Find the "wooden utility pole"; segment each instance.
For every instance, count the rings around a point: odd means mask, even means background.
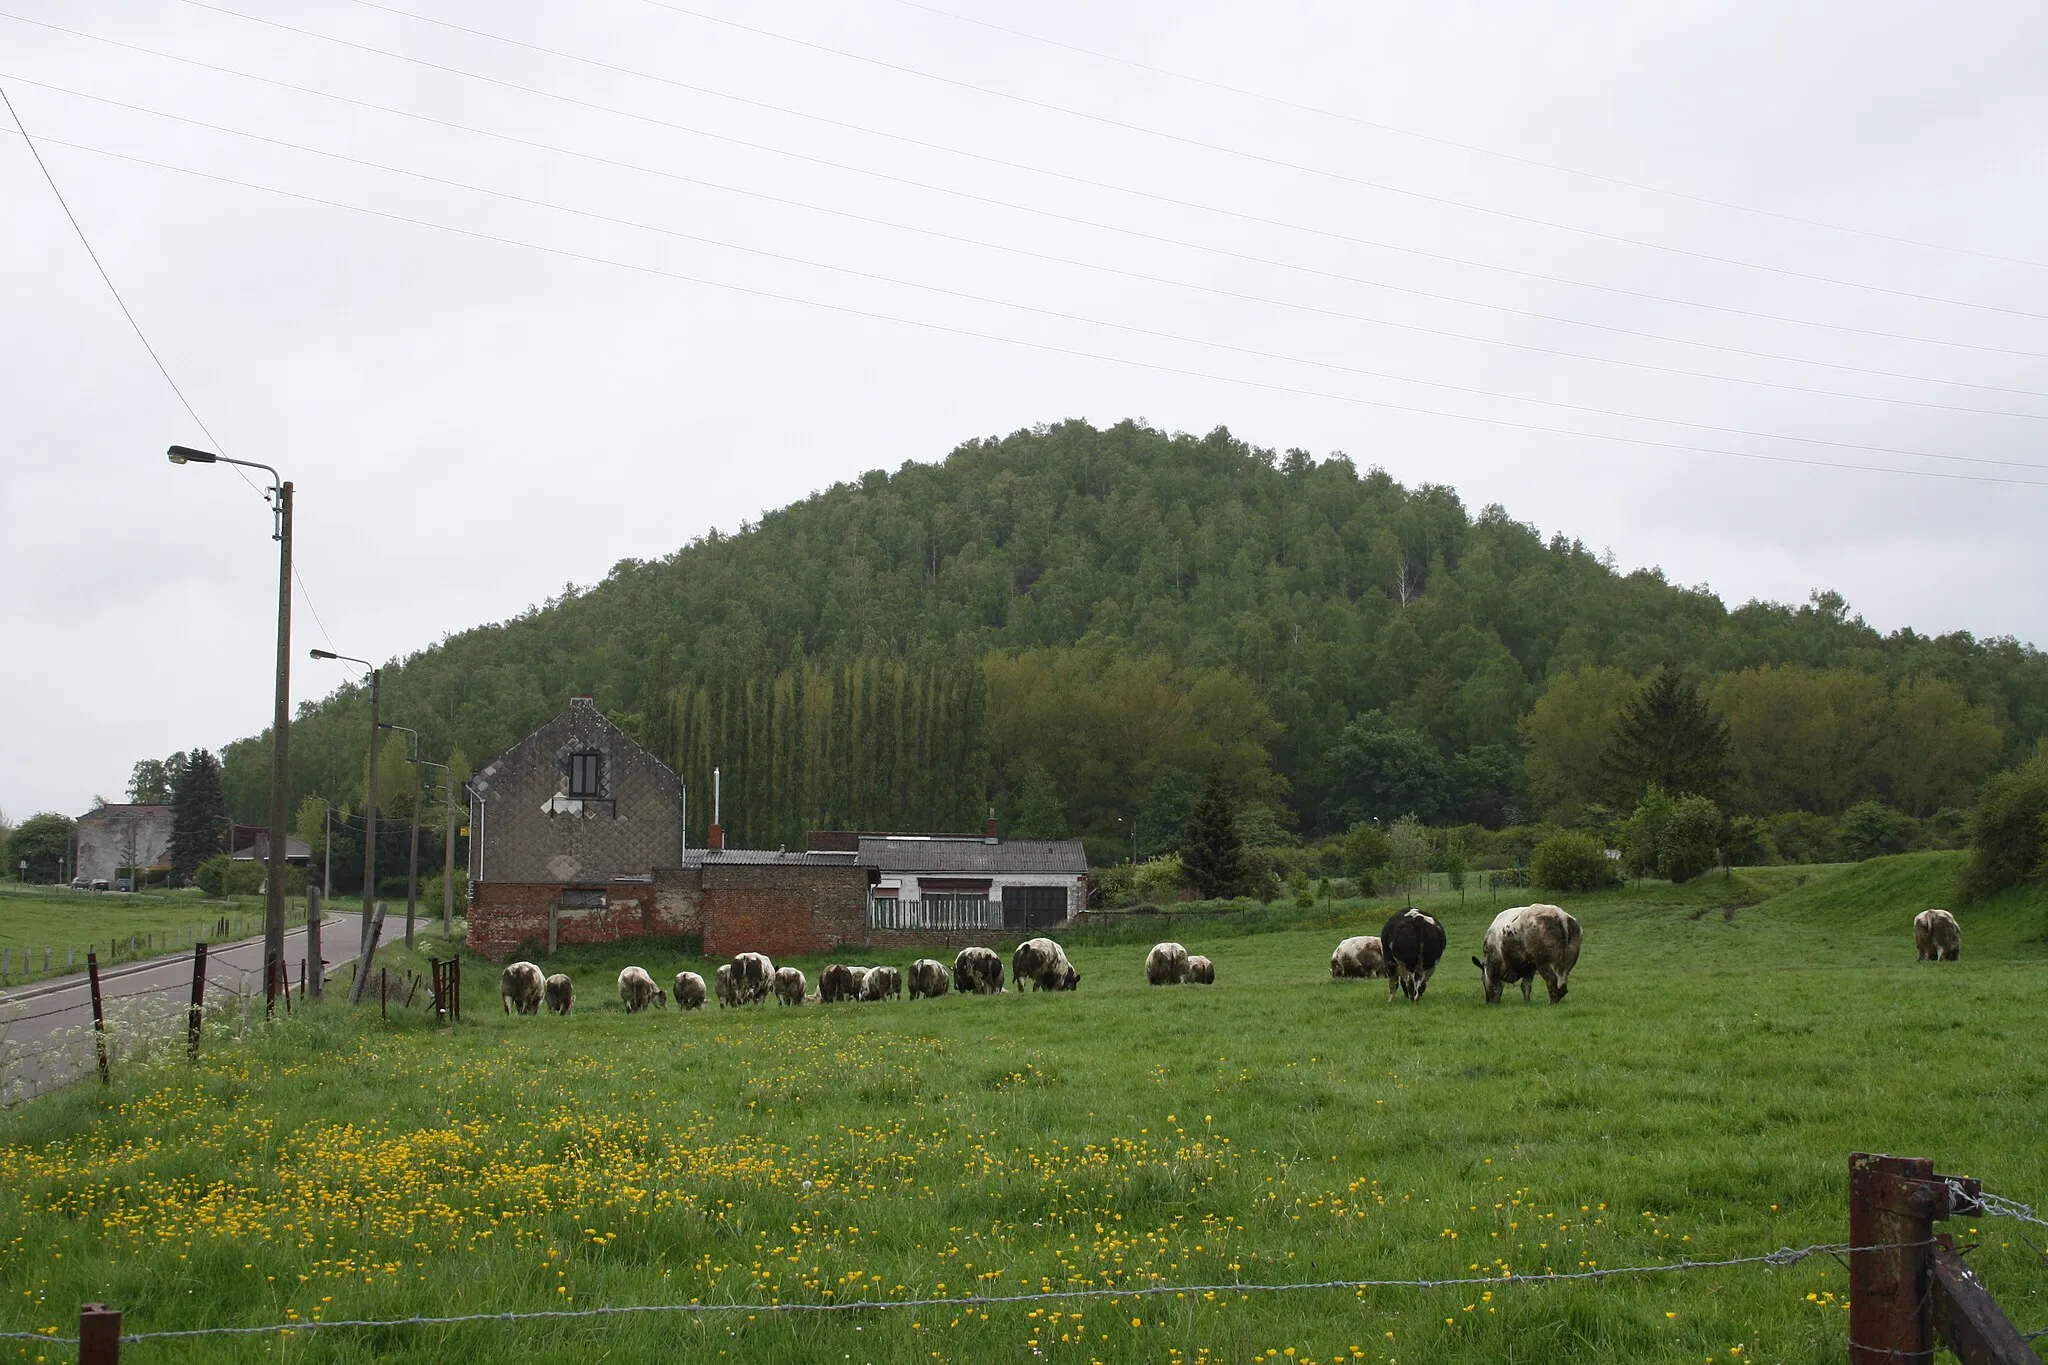
[[[451,765],[446,771],[446,789],[442,925],[444,941],[452,939],[453,871],[456,831],[455,822],[455,776]]]
[[[96,951],[88,950],[88,972],[91,1004],[94,1026],[98,1069],[103,1085],[110,1082],[110,1060],[105,1028],[102,993]]]
[[[188,1013],[188,1059],[197,1062],[200,1052],[206,964],[208,952],[208,946],[203,942],[195,945],[191,997]]]
[[[379,750],[381,742],[380,703],[381,669],[372,669],[370,673],[370,736],[369,763],[366,781],[365,828],[363,852],[363,880],[362,943],[366,954],[376,897],[376,823],[379,769]]]
[[[307,898],[306,961],[307,974],[311,979],[312,998],[316,1000],[323,998],[322,924],[324,895],[309,889]]]

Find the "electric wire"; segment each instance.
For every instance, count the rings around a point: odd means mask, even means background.
[[[1447,207],[1603,241],[1802,280],[1918,301],[2048,321],[2046,313],[1923,293],[1746,260],[1560,222],[1429,193],[1151,127],[1010,92],[783,33],[663,0],[638,0],[644,5],[768,39],[1013,103],[1252,162]],[[372,0],[349,0],[355,5],[435,24],[444,22]],[[180,0],[198,8],[234,13],[202,0]]]
[[[949,335],[1207,381],[1508,429],[1678,452],[1712,454],[1747,460],[1921,478],[2048,488],[2048,481],[1865,464],[1721,448],[1586,431],[1331,392],[1090,351],[819,300],[774,290],[712,279],[343,202],[73,142],[45,138],[47,143],[272,195],[456,235],[719,290]],[[1932,458],[1986,464],[2018,463],[1941,454]]]
[[[1253,357],[1334,370],[1382,380],[1552,408],[1702,430],[1920,458],[1996,464],[2039,469],[2048,467],[2024,461],[1997,460],[1789,435],[1531,397],[1257,349],[988,296],[770,250],[477,185],[219,125],[88,95],[89,99],[263,143],[452,188],[781,262],[987,305]],[[1858,394],[1757,381],[1731,379],[1724,382],[1747,383],[1819,395],[1988,416],[2048,421],[2048,414],[1977,408],[1886,396]],[[1671,370],[1711,380],[1723,377]]]
[[[2047,270],[2048,263],[1804,217],[1561,164],[1350,114],[1097,50],[912,0],[892,0],[906,8],[1136,70],[1372,130],[1565,175],[1711,207],[1898,244]]]
[[[524,138],[261,77],[247,77],[361,107],[549,153],[785,206],[998,252],[1246,302],[1478,344],[1711,381],[1873,402],[1914,403],[1905,399],[1722,374],[1467,333],[1208,285],[986,240],[764,192]],[[1885,370],[1677,338],[1498,306],[1140,233],[1148,239],[1371,286],[1634,336],[1796,364],[1802,364],[1882,378],[2047,399],[2048,392]],[[0,78],[155,117],[320,156],[329,156],[397,174],[416,176],[420,173],[59,85],[0,72]],[[2040,417],[1970,407],[1955,410],[2006,416]],[[1132,230],[1085,223],[1114,233]],[[1047,214],[1064,221],[1085,222],[1063,214]],[[1023,206],[1003,204],[1024,212],[1043,212]]]
[[[501,43],[727,101],[915,147],[1113,193],[1260,225],[1548,283],[1731,315],[1894,340],[1999,352],[2002,348],[1819,321],[1648,292],[1486,262],[1279,220],[976,152],[777,105],[422,16],[410,17]],[[838,163],[711,133],[642,114],[409,55],[192,0],[182,2],[308,38],[579,107],[825,165]],[[105,42],[117,41],[0,11],[0,16]],[[900,178],[840,165],[841,169],[892,180]],[[2013,351],[2008,353],[2035,356],[2035,352]]]

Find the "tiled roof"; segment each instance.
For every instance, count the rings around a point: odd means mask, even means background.
[[[994,875],[1024,873],[1083,875],[1088,867],[1081,841],[1025,840],[989,840],[968,836],[909,837],[861,835],[860,858],[890,873],[968,873]]]

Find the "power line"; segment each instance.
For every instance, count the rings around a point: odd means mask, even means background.
[[[904,7],[1080,55],[1226,93],[1386,133],[1540,169],[1707,206],[1894,243],[2040,269],[2048,268],[2046,263],[1855,227],[1728,201],[1543,160],[1362,117],[1108,53],[910,0],[893,0]]]
[[[2040,354],[1793,317],[1552,275],[1279,220],[998,157],[773,104],[415,14],[416,20],[519,48],[723,100],[914,147],[1109,192],[1258,225],[1543,282],[1742,317],[1887,339],[2041,358]],[[381,48],[191,0],[184,3],[301,36],[511,90],[644,123],[949,194],[961,193],[719,134]],[[0,11],[1,16],[123,47],[130,45]]]
[[[1453,208],[1617,244],[1638,247],[1771,274],[1920,301],[2030,318],[2048,319],[2048,314],[1932,295],[1759,263],[1559,222],[1428,193],[1125,121],[1017,94],[793,36],[661,0],[639,0],[643,4],[757,36],[1030,107],[1245,160]],[[411,18],[420,17],[373,0],[350,0],[355,4]],[[216,8],[202,0],[183,0],[203,8]]]
[[[196,119],[51,86],[43,86],[91,100],[259,142],[452,188],[781,262],[1043,316],[1241,354],[1467,394],[1633,420],[1897,455],[2043,468],[2030,462],[1993,460],[1758,431],[1524,396],[1256,349],[1017,302],[782,253],[437,176]],[[1965,407],[1877,395],[1856,394],[1757,380],[1736,379],[1653,365],[1640,366],[1660,372],[1819,395],[1980,415],[2048,421],[2048,415]],[[1548,353],[1598,361],[1605,359],[1535,347]],[[1332,311],[1301,305],[1307,311],[1326,313]]]
[[[199,415],[145,334],[108,273],[67,202],[4,88],[0,88],[0,99],[38,166],[100,276],[150,358],[187,413],[218,452],[226,449]],[[325,638],[327,633],[309,591],[295,564],[291,571],[309,610]],[[254,493],[260,491],[239,464],[230,467]]]
[[[352,204],[57,139],[45,139],[55,145],[273,195],[470,238],[715,289],[935,332],[1219,383],[1504,428],[1643,447],[1811,467],[1979,483],[2048,488],[2044,481],[1862,464],[1727,449],[1569,429],[1330,392],[1116,356],[912,318],[676,272]],[[1931,458],[1990,464],[2018,463],[1937,454]]]
[[[1221,288],[994,242],[795,199],[545,143],[223,68],[214,68],[253,80],[528,148],[786,206],[1018,256],[1233,299],[1451,339],[1648,371],[1787,391],[1876,402],[1916,403],[1910,400],[1720,374],[1472,334]],[[1675,338],[1502,307],[1505,312],[1788,363],[1811,365],[1877,377],[2047,399],[2041,391],[1904,373]],[[14,75],[18,82],[144,114],[322,156],[337,154],[236,128]],[[1373,281],[1136,232],[1141,237],[1312,274],[1494,309],[1498,306]],[[1046,215],[1119,233],[1133,231],[1056,214]],[[377,162],[340,158],[399,174],[418,175]],[[1958,410],[2007,416],[2037,416],[1968,408]],[[1002,204],[1025,212],[1045,213],[1027,206]]]

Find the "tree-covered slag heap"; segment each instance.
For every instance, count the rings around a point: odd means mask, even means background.
[[[976,829],[988,803],[1022,832],[1087,834],[1109,847],[1157,848],[1156,823],[1184,818],[1212,768],[1227,773],[1245,820],[1309,834],[1379,813],[1498,823],[1608,798],[1600,757],[1625,694],[1666,664],[1697,680],[1730,727],[1728,798],[1737,809],[1799,803],[1830,812],[1871,796],[1917,812],[1962,802],[1988,769],[2022,759],[2048,730],[2048,662],[2014,640],[1875,632],[1827,593],[1798,608],[1756,602],[1731,610],[1709,591],[1670,584],[1656,569],[1622,573],[1575,538],[1541,536],[1494,505],[1472,517],[1449,487],[1406,487],[1343,456],[1257,450],[1220,430],[1200,439],[1123,423],[1105,430],[1072,422],[963,445],[942,462],[871,472],[654,562],[621,561],[601,583],[407,657],[384,674],[387,715],[422,731],[426,754],[496,755],[582,691],[635,729],[691,781],[693,840],[708,820],[708,767],[724,767],[726,822],[738,842],[794,843],[808,824]],[[361,783],[363,699],[350,688],[304,710],[294,732],[294,794],[352,799]],[[237,819],[262,818],[267,744],[258,738],[228,748],[227,796]]]

